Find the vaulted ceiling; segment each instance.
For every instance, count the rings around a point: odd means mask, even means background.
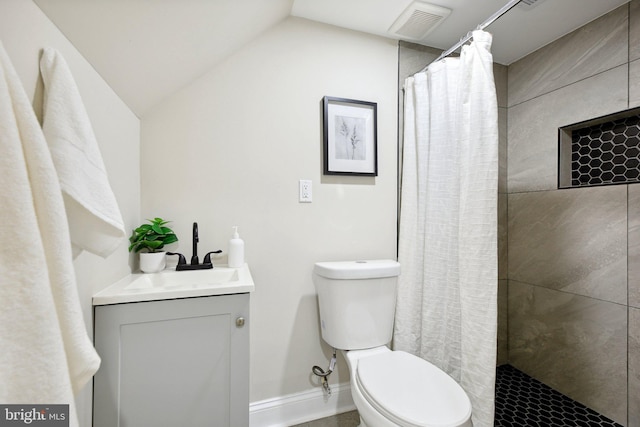
[[[388,30],[413,0],[33,0],[40,7],[138,116],[168,96],[206,72],[262,33],[290,16],[295,16],[394,39],[401,38]],[[497,63],[508,64],[617,7],[628,0],[537,0],[532,7],[516,6],[487,29],[495,35],[492,50]],[[450,9],[451,13],[427,36],[414,42],[442,49],[448,48],[503,6],[508,0],[428,0],[431,4]]]

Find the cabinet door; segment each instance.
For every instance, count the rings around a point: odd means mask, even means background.
[[[99,306],[95,307],[95,346],[102,359],[102,364],[94,378],[94,427],[162,427],[185,426],[240,427],[249,425],[249,294],[231,295]],[[243,317],[244,322],[236,320]]]

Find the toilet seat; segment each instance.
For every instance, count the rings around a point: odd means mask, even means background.
[[[466,422],[471,414],[471,404],[464,390],[448,375],[427,361],[402,351],[390,351],[359,359],[356,376],[357,385],[365,399],[379,412],[389,420],[403,427],[459,426]]]

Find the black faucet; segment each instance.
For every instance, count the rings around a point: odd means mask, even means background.
[[[223,252],[220,250],[208,252],[205,256],[202,264],[199,263],[199,259],[197,253],[197,247],[199,240],[197,222],[194,222],[192,232],[192,255],[190,264],[187,264],[186,259],[181,253],[167,252],[167,255],[175,255],[179,256],[178,264],[176,266],[176,271],[189,270],[210,269],[214,267],[211,261],[211,255]]]
[[[197,222],[193,222],[192,237],[192,250],[191,265],[198,265],[199,263],[197,252],[197,248],[199,240]]]

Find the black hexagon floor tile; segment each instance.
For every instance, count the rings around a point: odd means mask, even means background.
[[[502,365],[497,368],[496,382],[495,427],[624,427],[619,424],[605,417],[549,387],[519,370],[509,365]]]

